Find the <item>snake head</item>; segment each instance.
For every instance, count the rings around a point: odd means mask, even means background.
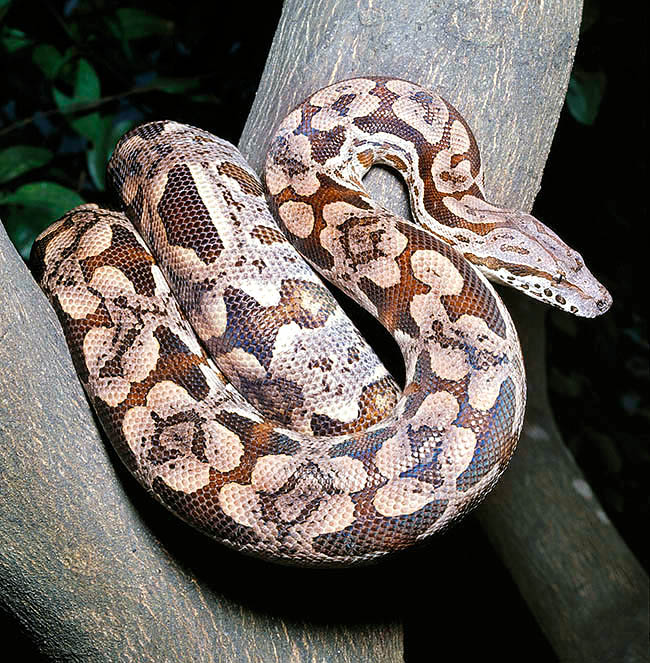
[[[472,249],[463,250],[464,229],[455,234],[456,248],[489,279],[515,288],[529,295],[575,315],[586,317],[595,317],[606,312],[612,304],[612,297],[603,285],[588,270],[581,255],[570,247],[556,234],[532,215],[526,213],[500,208],[473,196],[465,196],[459,201],[454,201],[454,213],[465,220],[465,229],[472,231]]]

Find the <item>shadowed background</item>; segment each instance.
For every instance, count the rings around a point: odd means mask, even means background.
[[[165,117],[200,126],[236,143],[248,114],[280,12],[280,2],[257,6],[253,22],[250,7],[233,7],[227,19],[221,16],[217,4],[133,3],[126,9],[114,2],[2,2],[3,99],[0,109],[0,214],[13,241],[25,257],[36,234],[64,211],[81,202],[114,203],[104,189],[103,169],[117,137],[139,121]],[[639,523],[647,523],[648,421],[650,417],[646,305],[640,301],[645,240],[634,236],[648,212],[644,198],[635,194],[637,181],[644,182],[644,159],[633,141],[638,130],[639,145],[645,140],[645,112],[637,108],[641,97],[636,93],[645,56],[640,17],[608,3],[588,2],[568,96],[533,212],[582,253],[590,267],[614,295],[614,309],[588,326],[551,310],[547,316],[550,395],[563,436],[609,516],[646,568],[649,554]],[[524,628],[536,629],[522,617]]]

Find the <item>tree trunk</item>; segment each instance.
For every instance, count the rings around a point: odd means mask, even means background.
[[[436,562],[434,549],[378,567],[328,573],[275,567],[234,554],[191,531],[150,500],[127,474],[100,437],[74,372],[55,315],[0,229],[0,357],[3,368],[0,379],[0,600],[46,657],[68,661],[288,661],[377,662],[402,660],[402,626],[415,581],[418,597],[440,598],[430,566]],[[241,140],[241,149],[259,171],[273,127],[295,102],[327,83],[350,75],[383,74],[406,78],[439,91],[466,116],[482,147],[488,193],[495,202],[528,209],[533,203],[564,96],[577,38],[580,8],[578,0],[537,3],[501,2],[353,2],[349,0],[287,1],[253,108]],[[497,492],[480,511],[481,520],[562,661],[641,661],[639,621],[644,613],[643,585],[648,581],[586,490],[555,429],[545,393],[542,307],[513,295],[511,308],[522,336],[531,389],[528,422],[515,460]],[[387,172],[377,168],[367,178],[369,187],[395,211],[404,213],[405,201],[401,185]],[[447,572],[461,574],[466,567],[460,564]],[[469,600],[485,606],[481,596]]]

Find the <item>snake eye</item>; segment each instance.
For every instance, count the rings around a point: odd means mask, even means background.
[[[564,273],[561,272],[554,276],[554,279],[553,279],[556,284],[560,284],[564,279],[565,277]]]

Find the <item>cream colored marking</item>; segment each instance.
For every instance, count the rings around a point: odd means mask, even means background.
[[[343,402],[333,400],[329,403],[323,402],[314,406],[314,413],[324,415],[332,419],[346,423],[354,422],[361,414],[358,399],[351,398]]]
[[[234,470],[239,464],[245,450],[242,442],[238,435],[234,433],[218,422],[211,420],[206,420],[201,427],[206,435],[206,439],[205,454],[211,466],[218,472],[228,472]]]
[[[194,249],[187,248],[177,245],[173,246],[166,243],[162,250],[167,254],[166,261],[174,273],[177,278],[188,283],[192,283],[199,282],[210,276],[210,268],[199,258]],[[158,217],[157,216],[152,219],[152,225],[154,228],[154,233],[163,233],[164,229]]]
[[[219,493],[219,503],[224,513],[240,524],[258,530],[261,518],[261,511],[259,501],[254,489],[251,485],[244,485],[232,482],[225,484],[221,489]]]
[[[121,363],[124,378],[131,382],[141,382],[155,369],[159,356],[160,344],[154,336],[152,331],[140,334],[129,349],[124,354],[122,358]]]
[[[155,425],[150,415],[150,408],[143,406],[135,406],[127,411],[124,416],[122,423],[122,431],[129,447],[136,457],[140,457],[150,448],[150,439],[155,430]]]
[[[443,464],[443,471],[449,470],[450,474],[454,479],[467,469],[473,457],[477,442],[476,434],[470,429],[451,425],[448,430],[448,438],[449,442],[445,446],[444,453],[446,464]]]
[[[469,159],[464,159],[452,167],[451,162],[453,154],[450,150],[441,150],[434,158],[431,169],[436,188],[442,193],[449,193],[460,192],[470,188],[473,183],[473,178],[471,174],[471,164]],[[446,201],[447,197],[442,200]]]
[[[408,515],[419,510],[434,499],[434,490],[431,484],[410,477],[393,479],[377,490],[373,502],[374,506],[380,514],[389,517]]]
[[[454,381],[458,381],[464,378],[470,370],[466,352],[461,349],[449,347],[442,347],[437,345],[429,354],[432,372],[441,378]]]
[[[94,225],[81,236],[77,247],[76,256],[79,261],[89,257],[96,256],[100,254],[111,246],[113,235],[111,225],[107,222],[103,222]]]
[[[280,303],[281,297],[280,289],[276,283],[271,283],[267,280],[263,280],[258,278],[253,278],[240,281],[237,285],[237,288],[242,290],[258,302],[262,306],[267,307],[276,306]]]
[[[404,471],[413,467],[417,462],[413,455],[410,443],[405,433],[399,433],[383,442],[381,448],[376,452],[375,459],[375,465],[378,471],[385,477],[392,477]]]
[[[441,98],[434,94],[431,95],[431,102],[428,113],[418,101],[411,98],[412,94],[422,92],[421,88],[403,81],[391,81],[387,83],[387,87],[396,93],[401,95],[393,104],[393,110],[398,117],[412,126],[423,135],[424,139],[434,145],[442,139],[444,129],[449,119],[449,112]],[[432,122],[431,114],[432,110],[435,115]]]
[[[295,340],[301,337],[302,333],[301,327],[297,323],[292,321],[284,324],[279,328],[274,342],[272,354],[274,358],[286,352],[295,352]]]
[[[380,258],[369,263],[365,267],[362,271],[363,275],[370,279],[377,285],[383,288],[388,288],[398,284],[400,282],[401,274],[400,269],[394,258],[387,257],[385,258]]]
[[[123,378],[115,376],[107,378],[98,378],[92,382],[94,389],[96,395],[110,407],[115,407],[124,401],[127,397],[130,391],[131,384]]]
[[[471,143],[468,133],[462,123],[458,120],[454,120],[450,130],[450,150],[455,154],[464,154],[470,149]]]
[[[236,375],[239,381],[241,378],[256,379],[263,379],[266,375],[266,370],[254,355],[240,348],[236,348],[218,357],[219,366],[230,375]]]
[[[358,492],[364,488],[368,479],[368,475],[362,461],[346,456],[340,456],[322,460],[318,462],[319,467],[331,477],[334,488],[338,490],[350,493]]]
[[[320,105],[324,106],[322,110],[318,111],[312,118],[312,127],[321,131],[329,131],[337,126],[345,126],[351,123],[349,119],[368,115],[376,111],[379,106],[380,101],[378,97],[370,95],[365,91],[359,90],[355,90],[355,96],[348,103],[346,107],[348,112],[344,116],[337,110],[332,109],[330,104],[346,94],[346,92],[341,92],[334,91],[330,96],[331,101],[326,104],[322,104],[309,100],[316,105]]]
[[[461,334],[462,336],[471,340],[471,344],[482,350],[497,354],[504,351],[508,344],[506,340],[491,329],[483,318],[467,313],[465,313],[459,317],[454,326]],[[494,292],[492,287],[480,273],[479,276],[486,284],[488,290]],[[506,337],[510,338],[510,328]],[[509,317],[504,320],[508,322]]]
[[[330,131],[337,126],[343,126],[346,122],[346,118],[341,116],[341,114],[335,110],[329,107],[325,107],[312,116],[311,123],[312,128],[319,131]]]
[[[130,294],[135,295],[135,289],[133,283],[120,269],[109,265],[99,267],[94,271],[90,282],[89,287],[100,292],[107,298],[113,298],[125,294]]]
[[[267,160],[264,176],[267,190],[270,195],[274,196],[278,194],[290,184],[289,178],[280,164]]]
[[[196,406],[196,402],[184,388],[169,380],[163,380],[152,387],[147,396],[146,402],[148,407],[163,418],[166,418],[174,414],[190,409]]]
[[[276,454],[263,456],[258,459],[251,475],[251,484],[256,491],[272,493],[278,491],[286,482],[295,471],[298,463],[294,457],[284,454]]]
[[[370,96],[367,94],[376,87],[376,82],[369,79],[359,78],[354,80],[353,85],[346,81],[333,85],[325,87],[314,94],[309,98],[309,104],[316,106],[328,106],[337,101],[341,96],[352,93],[358,96]]]
[[[306,523],[297,525],[295,529],[297,533],[310,537],[328,533],[340,531],[353,524],[355,520],[355,504],[349,495],[338,494],[327,497],[327,499],[323,500],[316,511],[312,513]]]
[[[220,292],[211,291],[204,294],[201,298],[201,304],[196,314],[192,315],[192,322],[197,335],[202,339],[206,340],[212,337],[218,338],[226,331],[227,325],[227,311],[225,302]]]
[[[301,238],[305,238],[309,236],[313,229],[315,221],[312,207],[306,203],[289,201],[280,206],[279,211],[280,216],[289,231],[294,235]]]
[[[486,411],[494,406],[499,395],[503,381],[508,375],[511,369],[508,367],[495,368],[479,372],[473,376],[468,388],[468,392],[469,404],[473,407],[480,410]]]
[[[207,485],[210,480],[210,466],[200,461],[195,456],[188,454],[186,456],[169,461],[160,466],[155,467],[154,471],[168,486],[174,490],[184,492],[189,494]]]
[[[450,260],[435,250],[418,250],[411,255],[411,267],[416,278],[422,282],[433,287],[436,294],[443,295],[459,294],[462,290],[464,283],[463,277]]]
[[[73,286],[67,286],[61,289],[53,289],[56,295],[62,310],[72,318],[78,320],[83,319],[96,311],[101,301],[101,299],[90,292],[82,281],[76,281]],[[59,273],[63,275],[66,270],[63,266]]]
[[[497,214],[504,214],[502,209],[472,195],[466,194],[459,200],[452,197],[443,197],[442,202],[452,213],[470,223],[477,224],[492,223],[504,219],[499,219]]]
[[[314,293],[306,289],[305,289],[300,292],[300,303],[302,308],[314,316],[318,315],[321,311],[323,306],[323,300],[320,298],[314,295]]]
[[[267,187],[271,195],[275,195],[290,185],[297,195],[308,196],[317,192],[320,188],[320,182],[311,168],[305,166],[304,170],[300,169],[291,175],[286,174],[283,164],[276,164],[269,160],[266,170],[266,177]],[[289,158],[298,163],[304,163],[304,154],[311,154],[311,144],[308,137],[301,135],[289,135],[287,139],[287,154],[283,158]]]
[[[423,401],[418,412],[419,416],[428,420],[430,426],[435,427],[442,430],[448,427],[457,417],[459,410],[459,404],[455,397],[450,393],[446,391],[441,391],[428,394]]]
[[[328,226],[339,226],[350,218],[362,218],[372,216],[369,212],[344,201],[338,201],[325,204],[323,208],[323,219]]]
[[[105,327],[95,327],[88,330],[83,341],[83,354],[88,371],[92,375],[96,375],[102,363],[111,356],[115,331],[114,329]]]

